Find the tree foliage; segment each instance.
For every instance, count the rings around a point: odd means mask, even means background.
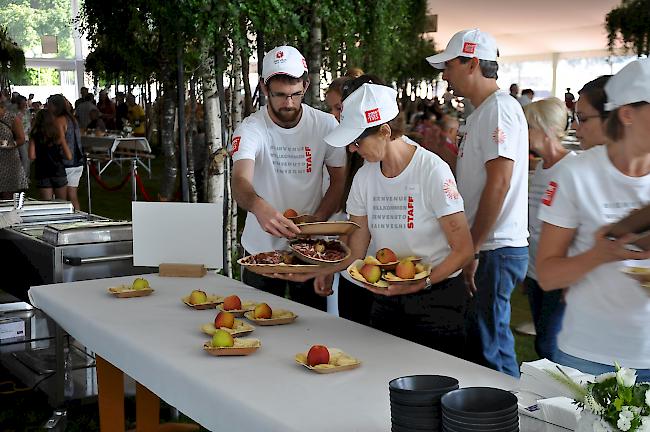
[[[13,39],[8,34],[7,28],[0,26],[0,88],[4,89],[9,87],[10,82],[14,82],[22,76],[25,72],[25,58],[24,53]]]
[[[645,55],[650,55],[650,0],[623,0],[621,5],[615,8],[608,13],[606,17],[606,27],[608,34],[608,44],[611,51],[621,45],[628,51],[633,50],[638,56]]]

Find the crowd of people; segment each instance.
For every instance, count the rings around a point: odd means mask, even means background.
[[[650,59],[635,60],[614,76],[597,77],[580,90],[577,102],[572,97],[532,100],[535,93],[527,92],[525,101],[497,87],[498,49],[493,36],[475,29],[457,32],[442,52],[427,58],[467,108],[460,122],[446,101],[418,106],[412,114],[398,102],[396,91],[371,74],[335,78],[325,95],[332,117],[301,102],[309,84],[305,59],[293,46],[276,47],[264,56],[260,85],[269,103],[244,121],[233,134],[229,149],[234,163],[232,185],[234,198],[248,213],[241,242],[247,255],[281,249],[301,231],[283,212],[290,208],[321,221],[346,218],[361,227],[342,239],[352,252],[344,262],[309,274],[276,274],[266,278],[243,269],[243,282],[278,295],[288,294],[295,300],[324,310],[322,298],[332,294],[337,272],[340,316],[518,377],[519,372],[510,325],[510,295],[522,283],[528,294],[537,334],[536,349],[540,356],[591,374],[614,370],[614,361],[636,369],[640,380],[650,380],[650,300],[638,284],[618,271],[624,260],[648,260],[650,251],[630,250],[627,238],[607,238],[607,227],[634,209],[650,204]],[[428,278],[381,288],[351,280],[345,269],[355,260],[376,253],[380,248],[390,248],[399,256],[417,255],[432,266]],[[573,153],[561,144],[571,122],[584,151]],[[529,173],[530,152],[540,159]]]
[[[81,87],[81,96],[73,106],[62,94],[55,94],[49,97],[45,104],[34,100],[33,93],[27,98],[17,93],[9,94],[3,91],[0,95],[0,142],[2,149],[0,153],[0,199],[10,199],[14,193],[26,190],[29,185],[32,161],[34,166],[33,178],[41,200],[57,199],[70,201],[76,210],[80,208],[77,190],[85,165],[81,139],[81,131],[96,131],[103,132],[117,128],[122,129],[127,123],[132,126],[132,133],[137,136],[145,135],[145,114],[143,108],[137,104],[133,95],[117,94],[116,102],[112,101],[105,90],[100,91],[97,104],[86,87]]]

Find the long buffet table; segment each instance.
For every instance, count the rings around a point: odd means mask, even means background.
[[[517,380],[503,374],[246,286],[240,282],[210,273],[205,278],[162,278],[157,275],[145,275],[155,292],[151,296],[127,299],[114,298],[107,293],[107,287],[132,282],[133,276],[32,287],[29,293],[33,304],[48,314],[67,332],[106,361],[122,371],[209,430],[268,431],[386,431],[390,429],[390,416],[388,382],[396,377],[414,374],[440,374],[456,377],[462,386],[490,386],[511,390],[517,388]],[[238,294],[243,300],[266,301],[270,306],[290,309],[300,317],[293,324],[258,328],[249,336],[261,339],[262,348],[248,357],[213,357],[203,352],[202,345],[210,337],[201,333],[200,325],[213,321],[216,310],[195,311],[179,300],[194,289],[202,289],[211,294],[225,295]],[[294,355],[317,343],[339,348],[361,360],[363,364],[358,369],[325,375],[315,374],[294,362]],[[532,420],[522,431],[550,431],[563,430]]]

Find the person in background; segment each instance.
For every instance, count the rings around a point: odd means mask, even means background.
[[[521,91],[521,96],[518,100],[522,107],[524,107],[531,103],[532,103],[534,96],[534,91],[531,89],[525,89]]]
[[[519,100],[519,87],[517,83],[512,83],[509,88],[509,92],[510,96],[514,97],[515,99]]]
[[[363,75],[364,71],[360,68],[356,67],[352,67],[347,70],[347,71],[345,75],[349,78],[354,79],[359,77]]]
[[[245,119],[234,132],[229,149],[233,162],[232,185],[233,195],[239,206],[248,211],[241,242],[248,255],[288,248],[287,238],[293,238],[300,232],[297,226],[282,213],[290,208],[301,214],[312,214],[316,220],[324,221],[339,210],[345,175],[345,151],[328,146],[322,138],[338,125],[333,116],[303,104],[302,100],[309,85],[306,60],[296,48],[289,46],[279,46],[271,50],[264,56],[260,86],[269,103]],[[293,300],[322,310],[326,309],[326,300],[314,293],[311,284],[289,282],[289,294]],[[287,287],[286,281],[261,276],[244,269],[241,277],[244,283],[274,294],[283,296]],[[326,169],[330,176],[330,186],[323,195],[323,176]]]
[[[30,93],[27,100],[27,105],[30,109],[32,104],[32,103],[34,99],[34,94],[32,93]]]
[[[31,114],[28,109],[27,100],[24,96],[20,95],[16,98],[17,110],[17,116],[20,120],[22,124],[25,137],[29,136],[32,121]],[[31,162],[29,158],[27,145],[23,145],[18,148],[25,175],[29,179],[30,177],[30,168]]]
[[[95,104],[95,102],[92,94],[86,94],[83,99],[76,107],[74,113],[79,125],[80,129],[84,130],[88,128],[88,124],[90,121],[90,112],[94,110],[98,110]]]
[[[496,42],[492,36],[477,29],[462,30],[454,35],[443,52],[427,58],[432,67],[443,70],[443,79],[447,81],[456,95],[469,99],[476,108],[472,115],[467,118],[455,168],[459,191],[465,202],[465,211],[471,227],[475,259],[462,270],[467,288],[474,297],[468,316],[468,349],[478,350],[470,354],[477,362],[516,377],[520,375],[514,347],[514,338],[510,329],[510,296],[516,285],[524,280],[528,264],[527,220],[528,180],[528,133],[526,121],[520,104],[506,92],[499,90],[496,82],[498,69],[498,50]]]
[[[539,283],[543,290],[552,291],[568,287],[565,313],[558,339],[557,363],[594,375],[615,371],[614,362],[636,370],[637,382],[650,381],[650,298],[638,282],[622,273],[620,268],[625,265],[639,265],[639,260],[650,260],[650,251],[630,250],[629,243],[636,237],[632,234],[617,238],[608,237],[610,226],[623,218],[635,209],[650,204],[650,78],[650,59],[646,58],[629,63],[608,81],[605,87],[607,98],[605,109],[610,112],[607,122],[608,144],[594,147],[564,162],[549,182],[540,207],[539,216],[543,223],[538,247],[536,268]]]
[[[20,157],[18,148],[24,145],[25,141],[25,137],[22,125],[22,121],[15,115],[9,112],[5,105],[0,104],[0,147],[0,188],[0,199],[13,199],[13,193],[28,189],[28,181]]]
[[[44,200],[51,200],[55,198],[61,200],[67,200],[67,177],[63,159],[72,160],[72,154],[66,142],[60,140],[60,130],[55,118],[49,110],[39,110],[35,117],[33,128],[30,135],[29,148],[29,158],[34,161],[36,185],[39,191],[40,198]]]
[[[123,129],[125,120],[128,120],[128,114],[129,108],[125,101],[125,96],[123,92],[117,92],[116,97],[116,129],[121,131]]]
[[[75,102],[74,109],[75,107],[75,111],[79,105],[80,104],[86,100],[86,98],[89,94],[89,89],[86,87],[81,87],[80,92],[80,96]]]
[[[612,75],[603,75],[585,84],[582,89],[578,92],[579,98],[575,106],[575,112],[572,118],[572,124],[576,131],[576,137],[579,141],[582,149],[586,150],[595,146],[607,143],[608,139],[606,133],[606,126],[607,113],[604,108],[607,101],[607,97],[604,88]]]
[[[80,130],[77,122],[69,108],[70,104],[64,96],[60,94],[56,94],[49,97],[47,103],[48,108],[54,117],[59,133],[58,141],[61,148],[66,144],[72,154],[72,159],[67,159],[63,162],[66,169],[67,181],[67,200],[71,202],[76,210],[80,210],[80,205],[77,192],[80,180],[83,173],[84,163],[83,151],[80,136]]]
[[[430,151],[436,153],[436,150],[440,147],[441,141],[440,135],[441,129],[439,125],[437,124],[435,114],[429,111],[425,111],[420,117],[419,120],[413,130],[421,137],[420,145]]]
[[[106,90],[102,90],[99,94],[99,99],[97,105],[97,109],[100,111],[102,119],[106,125],[107,128],[112,130],[115,129],[115,119],[116,111],[115,104],[110,99]]]
[[[561,327],[564,308],[562,289],[545,293],[538,284],[535,262],[542,222],[538,219],[539,208],[549,182],[564,162],[576,155],[563,147],[561,142],[564,135],[568,117],[566,106],[560,99],[550,98],[534,102],[524,107],[528,128],[530,149],[542,158],[529,181],[528,221],[529,239],[529,261],[527,275],[524,283],[529,301],[536,333],[535,340],[535,348],[538,356],[554,361],[557,350],[557,335]]]
[[[331,114],[340,122],[340,115],[342,108],[342,91],[343,85],[347,82],[351,80],[351,78],[347,76],[343,76],[335,79],[331,82],[325,94],[325,101],[329,108]]]
[[[104,132],[107,130],[105,125],[103,121],[100,116],[99,110],[96,108],[90,111],[89,116],[90,120],[87,125],[87,129],[92,129],[97,131]]]
[[[565,103],[568,110],[571,114],[572,116],[575,109],[575,97],[569,88],[566,89],[565,98]]]
[[[140,105],[136,103],[135,96],[130,93],[127,97],[126,102],[127,108],[128,106],[127,116],[130,123],[133,128],[132,132],[134,136],[144,136],[145,134],[146,119],[144,110]]]

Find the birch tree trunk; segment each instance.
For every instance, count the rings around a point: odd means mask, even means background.
[[[190,79],[190,97],[189,112],[187,122],[187,135],[186,139],[187,145],[187,168],[188,180],[189,196],[190,202],[195,203],[198,201],[197,196],[197,190],[195,172],[194,143],[194,139],[196,127],[196,79],[194,75]]]
[[[259,29],[256,36],[257,46],[257,62],[258,76],[261,77],[262,75],[262,70],[263,60],[265,52],[265,46],[264,33]],[[266,99],[264,94],[259,86],[260,85],[258,81],[258,95],[259,107],[265,106]]]
[[[252,103],[252,96],[250,82],[250,75],[249,71],[250,67],[248,49],[241,49],[241,64],[243,87],[244,91],[243,108],[243,118],[247,117],[251,114],[253,110]],[[246,43],[248,43],[248,38],[246,38]]]
[[[312,17],[312,26],[310,34],[310,46],[309,67],[310,89],[310,96],[309,101],[312,106],[317,107],[320,103],[320,89],[321,85],[320,80],[321,65],[322,59],[322,19],[319,13],[316,10]]]
[[[163,85],[163,92],[161,136],[161,146],[164,159],[164,167],[160,190],[160,201],[169,201],[173,200],[178,168],[178,164],[175,143],[175,122],[176,106],[175,89],[173,84],[168,82]]]

